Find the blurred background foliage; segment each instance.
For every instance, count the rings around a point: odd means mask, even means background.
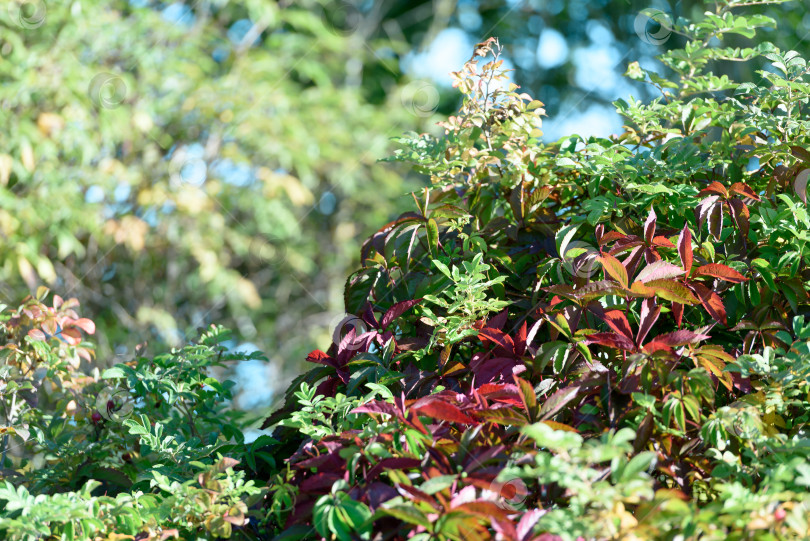
[[[477,41],[498,35],[518,85],[547,104],[546,141],[571,133],[605,136],[621,129],[610,102],[630,94],[649,98],[654,90],[621,77],[631,59],[649,68],[663,48],[682,45],[665,22],[701,9],[699,2],[653,3],[598,0],[267,1],[9,0],[0,10],[0,301],[11,302],[44,283],[63,296],[76,296],[98,325],[99,359],[105,364],[130,358],[137,343],[180,345],[195,328],[215,322],[235,329],[234,347],[262,349],[272,362],[249,361],[236,369],[242,392],[237,405],[246,408],[264,407],[301,367],[306,353],[329,342],[344,313],[342,292],[345,278],[359,263],[359,247],[364,239],[411,205],[408,193],[427,182],[390,163],[377,162],[390,153],[389,139],[403,132],[435,130],[435,122],[458,106],[447,72],[459,69]],[[807,51],[810,18],[804,1],[768,9],[782,23],[771,37],[780,48]],[[726,45],[745,46],[744,36]],[[735,69],[752,70],[762,67],[740,64]],[[754,77],[737,72],[736,80]]]

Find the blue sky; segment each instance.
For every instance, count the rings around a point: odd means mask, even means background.
[[[616,46],[616,40],[607,28],[597,23],[589,26],[588,33],[591,44],[585,47],[570,48],[561,32],[546,27],[532,43],[517,47],[522,66],[517,66],[508,58],[503,65],[508,69],[525,69],[535,65],[549,71],[562,66],[570,59],[575,66],[574,83],[585,90],[611,100],[630,95],[632,87],[622,76],[627,62]],[[403,70],[415,79],[428,79],[441,88],[449,89],[451,82],[449,72],[458,70],[469,57],[474,44],[473,38],[464,29],[450,27],[439,32],[434,40],[424,51],[410,53],[403,61]],[[570,102],[563,99],[559,114],[544,121],[544,140],[553,141],[565,135],[576,133],[586,137],[591,135],[604,136],[621,132],[622,126],[620,118],[610,106],[588,104],[588,99]]]

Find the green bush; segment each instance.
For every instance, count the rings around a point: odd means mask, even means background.
[[[261,358],[260,354],[232,355],[221,345],[231,334],[216,326],[203,333],[198,342],[153,358],[140,357],[101,372],[94,368],[89,376],[80,371],[82,360],[91,360],[95,353],[81,332],[95,333],[93,321],[77,317],[75,298],[64,301],[55,295],[51,306],[42,303],[48,291],[42,288],[36,297],[27,299],[18,309],[0,311],[0,405],[4,416],[2,459],[0,530],[4,539],[127,539],[231,537],[232,528],[244,528],[267,489],[246,478],[246,470],[236,468],[241,461],[256,468],[256,459],[274,461],[270,455],[254,454],[255,447],[244,445],[243,415],[227,407],[233,382],[222,384],[208,375],[209,369],[233,361]]]

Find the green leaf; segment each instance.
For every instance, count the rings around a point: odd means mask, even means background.
[[[427,236],[427,239],[431,254],[434,258],[438,257],[439,234],[437,222],[433,218],[429,218],[425,224]]]
[[[440,475],[432,478],[424,482],[419,488],[422,491],[431,495],[446,489],[453,485],[458,479],[458,477],[454,475]]]
[[[634,456],[624,468],[621,477],[622,481],[627,482],[631,480],[640,473],[649,469],[656,457],[656,453],[651,451],[647,451]]]
[[[413,506],[407,505],[392,505],[390,506],[382,507],[380,511],[399,519],[406,523],[413,524],[425,527],[428,531],[432,531],[432,524],[425,514]]]
[[[120,366],[122,365],[117,365],[107,369],[102,373],[101,378],[104,379],[122,378],[126,376],[125,368],[129,368]]]
[[[448,278],[452,280],[452,275],[450,269],[442,262],[436,259],[433,259],[432,262],[437,269],[441,272]]]

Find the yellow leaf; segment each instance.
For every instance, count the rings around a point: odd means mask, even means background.
[[[23,140],[21,144],[21,161],[24,167],[27,171],[32,172],[35,170],[36,166],[33,150],[30,144],[27,140]]]
[[[64,126],[65,122],[60,115],[52,113],[42,112],[37,119],[37,125],[40,131],[44,136],[48,137],[60,131]]]
[[[259,308],[261,305],[261,298],[253,282],[241,276],[238,280],[236,288],[241,299],[251,308]]]
[[[49,259],[45,257],[40,257],[37,262],[36,265],[37,272],[42,279],[49,284],[54,284],[57,278],[56,272],[53,265]]]
[[[18,255],[17,262],[19,272],[28,287],[33,290],[36,286],[37,278],[33,267],[29,261],[22,255]]]
[[[575,428],[563,423],[558,422],[554,421],[546,420],[541,422],[556,430],[560,430],[577,433],[579,432]]]
[[[774,412],[770,412],[772,413],[767,413],[763,415],[762,420],[766,423],[781,428],[786,428],[786,424],[784,419],[781,416]]]
[[[2,154],[0,157],[0,184],[7,185],[12,171],[13,161],[12,157],[6,154]]]

